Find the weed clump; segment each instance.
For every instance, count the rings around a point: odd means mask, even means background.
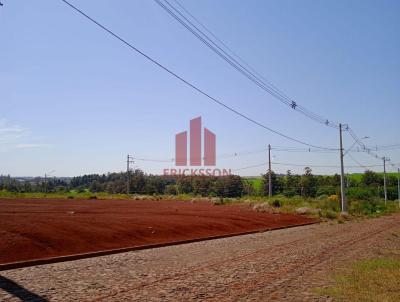
[[[276,208],[280,208],[282,206],[282,202],[281,201],[276,199],[277,200],[274,200],[271,204],[272,206]]]

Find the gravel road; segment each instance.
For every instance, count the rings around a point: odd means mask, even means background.
[[[356,259],[378,255],[394,249],[400,250],[400,214],[374,219],[369,219],[332,225],[328,224],[314,225],[195,243],[120,254],[0,272],[0,301],[202,301],[329,301],[329,297],[321,297],[314,294],[313,288],[329,284],[330,280],[329,276],[333,271],[344,267]]]

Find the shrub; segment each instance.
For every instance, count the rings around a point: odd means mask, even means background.
[[[323,210],[321,213],[323,217],[330,219],[336,219],[338,217],[338,213],[334,211],[327,209],[329,210]]]
[[[361,200],[370,200],[375,196],[377,196],[377,193],[375,189],[373,188],[358,187],[354,187],[352,188],[348,188],[347,190],[347,194],[348,198],[351,198]]]
[[[319,205],[322,209],[326,210],[335,211],[339,211],[340,209],[340,204],[338,198],[337,200],[337,195],[331,195],[333,196],[329,196],[327,199],[319,201]]]
[[[298,193],[294,190],[287,190],[286,192],[285,190],[282,194],[286,197],[293,197]]]
[[[328,195],[324,194],[322,195],[320,195],[316,198],[319,200],[323,200],[328,199]]]
[[[316,192],[316,196],[326,196],[335,195],[336,193],[336,187],[332,186],[322,186],[324,187],[319,187]]]
[[[212,204],[215,205],[223,205],[224,203],[224,199],[221,197],[215,197],[211,199]]]
[[[278,208],[282,206],[282,205],[281,201],[276,199],[277,200],[274,200],[271,204],[273,207]]]
[[[374,215],[384,213],[388,210],[386,205],[381,201],[377,199],[373,199],[371,200],[367,200],[361,201],[353,200],[350,202],[350,206],[349,208],[351,213],[355,214],[364,215]]]
[[[335,202],[339,201],[339,199],[337,195],[331,195],[328,197],[328,201],[335,201]]]
[[[165,187],[165,189],[164,193],[170,195],[177,195],[178,192],[177,187],[176,185],[170,184]]]

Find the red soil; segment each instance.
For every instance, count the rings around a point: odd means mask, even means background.
[[[314,220],[297,215],[258,213],[248,207],[235,205],[215,206],[206,202],[154,201],[110,200],[89,200],[23,199],[19,200],[11,199],[0,199],[0,264],[4,263],[45,258],[150,244],[161,243],[257,230],[292,225],[303,224]]]

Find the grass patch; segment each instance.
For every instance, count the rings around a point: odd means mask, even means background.
[[[346,273],[336,276],[334,285],[330,287],[322,289],[317,289],[317,293],[326,296],[332,297],[337,301],[362,301],[366,302],[373,301],[382,301],[391,302],[400,301],[400,260],[389,258],[375,258],[356,262]]]

